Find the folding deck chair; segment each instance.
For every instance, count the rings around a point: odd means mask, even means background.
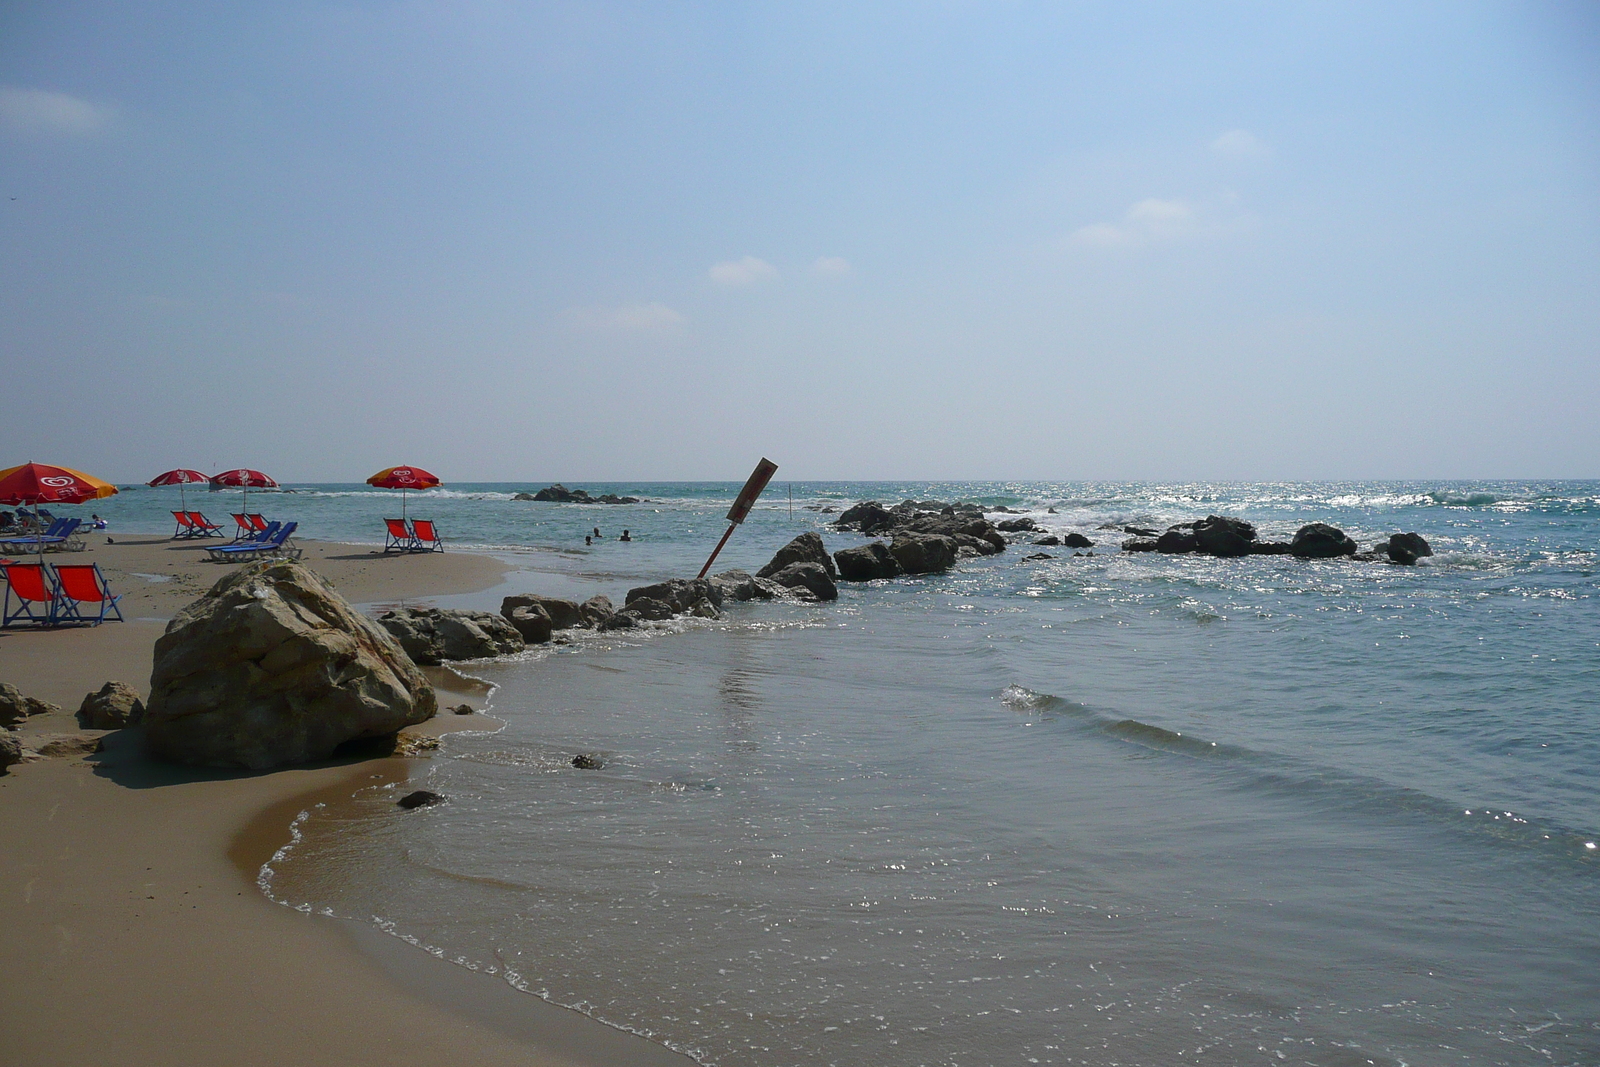
[[[256,537],[268,529],[269,525],[262,515],[250,513],[241,514],[233,512],[232,517],[236,523],[237,531],[233,540],[237,542]]]
[[[201,537],[207,537],[211,536],[224,537],[223,527],[209,521],[201,512],[186,512],[194,531],[192,536]]]
[[[57,593],[54,577],[44,563],[12,563],[0,567],[0,572],[6,580],[6,593],[0,612],[0,629],[23,624],[46,626],[51,625]],[[17,608],[12,608],[12,600],[17,600]]]
[[[113,594],[97,564],[56,565],[57,593],[52,621],[53,625],[98,625],[113,615],[116,621],[124,621],[118,605],[121,596]],[[93,616],[84,610],[85,605],[92,605]]]
[[[386,538],[384,552],[386,554],[392,551],[406,552],[414,550],[419,546],[405,519],[391,519],[384,519],[386,527]]]
[[[432,520],[411,520],[413,534],[414,550],[425,551],[444,551],[444,546]]]
[[[192,519],[188,513],[183,511],[173,511],[172,514],[176,522],[174,537],[186,539],[196,537],[196,533]]]

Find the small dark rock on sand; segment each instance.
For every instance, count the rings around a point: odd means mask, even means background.
[[[426,790],[418,790],[408,794],[397,801],[397,805],[408,811],[416,808],[444,802],[446,798],[439,794]]]
[[[470,715],[474,713],[472,706],[468,704],[461,704],[456,706],[452,709],[454,714],[459,715]]]

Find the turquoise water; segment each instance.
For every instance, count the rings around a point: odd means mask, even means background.
[[[1022,483],[795,484],[777,483],[718,564],[753,569],[800,529],[819,529],[833,550],[864,540],[826,530],[821,509],[865,499],[961,499],[1025,509],[1054,532],[1079,531],[1098,541],[1094,556],[1024,562],[1022,545],[940,576],[848,587],[832,606],[752,605],[635,634],[596,636],[469,669],[494,683],[501,733],[450,737],[426,777],[450,803],[397,817],[390,794],[372,790],[347,810],[312,812],[266,881],[279,900],[378,923],[443,955],[719,1064],[1251,1063],[1572,1064],[1600,1062],[1600,715],[1600,616],[1594,595],[1600,483],[1134,485]],[[512,502],[517,486],[462,486],[409,499],[457,545],[519,546],[534,569],[520,586],[587,596],[699,570],[737,485],[581,485],[652,501],[622,508]],[[1417,568],[1268,556],[1232,560],[1121,554],[1104,523],[1166,524],[1215,512],[1246,517],[1276,540],[1308,521],[1331,521],[1366,542],[1402,529],[1422,532],[1437,553]],[[395,495],[324,485],[260,498],[269,518],[297,518],[308,536],[375,541]],[[152,528],[170,490],[139,490],[102,502],[115,530]],[[572,770],[575,752],[605,753],[604,771]],[[607,539],[586,549],[582,534],[598,525]]]

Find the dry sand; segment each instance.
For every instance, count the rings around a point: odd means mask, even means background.
[[[660,1047],[420,953],[395,939],[271,903],[254,884],[259,867],[285,842],[293,815],[320,799],[340,799],[375,780],[403,781],[418,761],[393,758],[350,760],[256,775],[190,771],[150,762],[140,752],[137,730],[105,734],[101,753],[25,762],[0,779],[0,975],[0,1061],[8,1065],[345,1065],[444,1062],[455,1064],[686,1064]],[[0,679],[64,709],[31,719],[22,731],[24,745],[41,743],[43,733],[77,733],[72,714],[85,695],[114,677],[147,694],[152,647],[167,619],[225,572],[192,543],[140,537],[105,545],[98,535],[90,551],[47,560],[100,563],[131,621],[84,629],[37,632],[0,631]],[[305,560],[357,604],[481,590],[497,584],[510,566],[490,557],[451,552],[384,558],[368,547],[306,542]],[[493,725],[477,715],[437,717],[420,732]],[[482,694],[458,685],[440,703],[480,705]],[[437,684],[452,686],[451,672],[434,672]]]

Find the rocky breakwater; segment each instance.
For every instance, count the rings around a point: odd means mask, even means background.
[[[382,614],[377,621],[399,644],[416,664],[437,665],[443,662],[495,657],[521,651],[527,643],[517,627],[500,615],[485,611],[453,610],[423,607],[392,610]]]
[[[991,555],[1004,551],[1008,543],[1002,529],[989,522],[975,505],[907,501],[888,509],[876,501],[862,502],[844,511],[833,525],[837,529],[890,537],[887,544],[881,541],[836,552],[833,557],[841,577],[851,582],[941,572],[950,568],[960,558]],[[1015,520],[1015,532],[1034,529],[1032,520]]]
[[[357,612],[315,573],[293,561],[262,561],[223,577],[201,598],[180,611],[157,642],[144,726],[148,747],[155,757],[186,764],[262,769],[326,759],[346,741],[386,736],[432,717],[436,711],[435,690],[387,631]]]
[[[838,596],[836,583],[839,573],[820,536],[812,531],[796,537],[777,552],[769,563],[758,571],[756,577],[769,580],[786,589],[804,589],[819,601],[835,600]]]
[[[603,629],[616,612],[613,602],[605,595],[598,595],[580,604],[574,601],[534,594],[519,594],[503,598],[500,614],[516,628],[528,645],[551,641],[555,631],[580,628]]]
[[[1201,520],[1176,524],[1158,535],[1146,528],[1124,527],[1126,531],[1136,535],[1120,545],[1125,552],[1157,552],[1169,554],[1196,554],[1227,558],[1255,555],[1291,555],[1301,559],[1352,558],[1365,561],[1386,561],[1407,565],[1414,564],[1420,556],[1432,554],[1431,547],[1421,535],[1414,533],[1395,534],[1363,554],[1354,540],[1342,530],[1324,523],[1311,523],[1299,528],[1288,542],[1259,540],[1255,525],[1238,518],[1213,515]]]
[[[512,500],[547,502],[591,504],[632,504],[641,502],[640,498],[610,494],[591,496],[585,489],[570,490],[558,483],[531,494],[525,492],[516,494]]]

